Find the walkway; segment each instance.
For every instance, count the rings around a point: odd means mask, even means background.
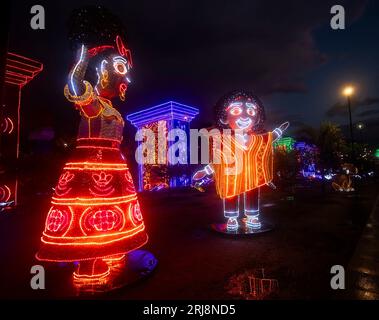
[[[372,211],[355,252],[348,266],[347,279],[347,297],[351,299],[378,300],[379,298],[379,194],[377,197]]]

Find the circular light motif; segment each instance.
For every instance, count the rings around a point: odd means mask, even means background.
[[[133,216],[136,220],[140,222],[141,221],[143,220],[142,214],[140,208],[139,204],[140,203],[136,202],[133,207]]]
[[[89,219],[89,224],[93,226],[97,231],[107,231],[112,230],[117,222],[118,215],[113,211],[111,210],[99,210],[94,213]]]
[[[52,207],[49,212],[46,222],[46,230],[55,233],[64,232],[69,223],[70,219],[70,215],[68,211],[60,208],[56,208]]]
[[[91,210],[84,214],[82,226],[85,229],[83,230],[85,233],[100,232],[108,232],[114,230],[118,230],[120,227],[123,220],[123,215],[118,208],[111,206],[113,207],[98,208]]]

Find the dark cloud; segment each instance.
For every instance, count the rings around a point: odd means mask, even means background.
[[[203,119],[207,120],[212,118],[211,108],[220,95],[237,88],[248,88],[260,95],[271,95],[275,93],[306,93],[308,88],[305,80],[308,73],[328,61],[328,56],[317,46],[313,34],[320,28],[329,26],[331,6],[335,4],[335,0],[252,1],[248,0],[220,1],[213,0],[203,1],[142,0],[136,1],[104,0],[91,2],[103,4],[122,19],[126,27],[128,44],[132,50],[134,66],[127,102],[121,108],[122,113],[126,113],[170,99],[200,107]],[[73,62],[73,54],[69,48],[66,23],[72,10],[88,3],[90,1],[66,0],[61,2],[41,1],[46,10],[46,31],[34,31],[29,28],[30,8],[36,1],[14,1],[10,41],[12,50],[44,62],[44,72],[29,86],[31,90],[30,99],[25,101],[25,112],[32,110],[30,121],[36,123],[34,119],[42,107],[55,116],[56,126],[67,132],[66,123],[71,123],[75,113],[61,94],[68,72]],[[345,6],[348,25],[360,17],[367,1],[347,0],[338,2]]]
[[[369,118],[364,120],[364,126],[363,130],[359,130],[359,135],[356,129],[355,133],[355,139],[359,142],[363,142],[375,147],[376,149],[378,146],[378,141],[379,121],[379,117],[372,117],[374,118]],[[347,125],[341,125],[341,128],[347,137],[349,134],[349,126]]]
[[[265,93],[305,93],[307,92],[307,88],[305,84],[300,82],[297,83],[295,82],[286,81],[282,83],[273,83],[272,87],[270,91],[270,92]]]
[[[361,106],[369,106],[374,105],[379,103],[379,98],[366,98],[360,101],[358,101],[358,105]]]
[[[367,107],[378,104],[379,102],[379,98],[374,98],[368,97],[363,99],[357,100],[352,100],[351,108],[353,112],[354,111],[363,107]],[[344,115],[347,113],[347,104],[345,103],[338,102],[330,107],[328,111],[327,109],[326,115],[329,117],[333,117],[337,116]]]
[[[327,56],[317,48],[312,34],[318,27],[329,24],[331,7],[336,1],[261,1],[241,0],[243,1],[207,1],[203,3],[180,1],[165,7],[165,15],[170,18],[163,23],[159,8],[145,12],[142,8],[138,13],[144,16],[143,24],[136,26],[143,35],[143,51],[139,59],[145,59],[145,53],[149,52],[149,57],[156,58],[150,54],[154,51],[161,58],[149,63],[149,72],[162,74],[161,84],[169,87],[178,82],[190,88],[200,89],[205,86],[212,91],[221,92],[239,87],[253,88],[259,94],[269,94],[279,92],[306,92],[306,86],[303,78],[306,73],[327,61]],[[342,1],[346,6],[348,15],[347,20],[351,22],[362,13],[365,2],[351,1]],[[155,81],[149,79],[145,77],[143,81]]]
[[[297,128],[301,128],[307,125],[302,121],[298,120],[294,119],[296,120],[291,120],[290,123],[291,129],[292,131],[296,129]]]
[[[303,119],[302,118],[300,114],[292,113],[284,109],[275,110],[275,112],[271,112],[267,113],[267,109],[266,107],[267,119],[267,123],[266,127],[269,128],[274,128],[279,125],[286,121],[290,121],[290,126],[288,131],[287,134],[292,131],[296,127],[300,127],[304,125]]]
[[[379,114],[379,109],[375,109],[373,110],[367,110],[362,112],[358,114],[358,117],[363,117],[374,116]]]

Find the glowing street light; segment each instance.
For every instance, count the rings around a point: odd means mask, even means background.
[[[346,86],[343,90],[343,95],[347,96],[348,97],[349,97],[354,94],[355,89],[354,88],[353,86]]]

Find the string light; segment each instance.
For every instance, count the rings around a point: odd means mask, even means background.
[[[5,133],[9,135],[12,134],[12,133],[14,129],[14,125],[13,121],[9,117],[5,117],[3,120],[2,124],[1,122],[1,127],[2,133]]]
[[[43,64],[37,61],[23,56],[15,53],[8,52],[7,55],[6,62],[5,81],[6,83],[19,86],[20,88],[24,86],[43,70]]]

